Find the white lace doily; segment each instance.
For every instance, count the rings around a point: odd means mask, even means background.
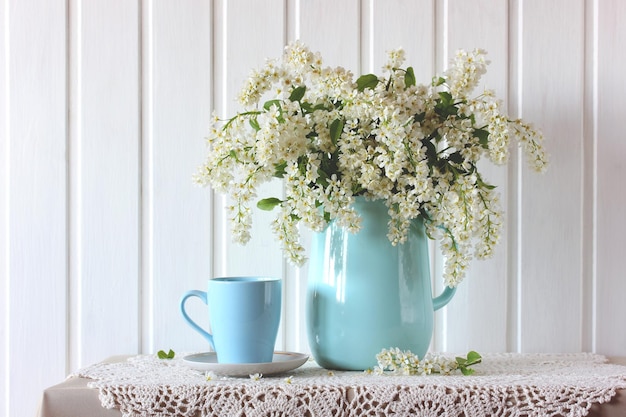
[[[483,355],[483,363],[474,366],[476,373],[471,376],[456,375],[446,376],[435,375],[423,376],[372,375],[359,372],[328,371],[319,367],[312,361],[288,374],[260,379],[219,377],[214,375],[208,381],[206,373],[190,369],[179,357],[172,360],[161,360],[153,356],[135,356],[124,362],[96,364],[78,371],[75,376],[93,379],[89,386],[99,389],[102,405],[106,408],[119,408],[124,416],[246,416],[408,416],[585,416],[592,404],[608,402],[618,389],[626,389],[626,367],[607,363],[603,356],[592,354],[508,354]]]

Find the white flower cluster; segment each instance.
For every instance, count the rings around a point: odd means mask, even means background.
[[[497,194],[478,172],[477,162],[483,155],[497,164],[507,163],[511,139],[522,145],[534,170],[543,171],[546,165],[541,134],[520,120],[509,120],[491,90],[474,97],[470,96],[487,66],[484,51],[459,51],[448,71],[428,85],[417,85],[412,67],[402,68],[405,53],[401,50],[391,51],[382,76],[364,75],[355,80],[352,74],[343,68],[324,67],[320,55],[312,52],[299,41],[287,46],[281,60],[269,60],[263,68],[252,73],[238,97],[243,110],[226,121],[216,119],[208,139],[210,150],[207,159],[195,177],[196,181],[230,195],[232,228],[235,240],[244,244],[250,239],[251,203],[256,202],[258,185],[277,177],[284,179],[285,191],[284,197],[261,200],[267,209],[280,206],[272,227],[288,258],[297,266],[307,261],[299,237],[298,224],[302,223],[314,231],[321,231],[331,220],[354,232],[359,230],[360,218],[352,207],[353,198],[358,195],[384,200],[389,208],[389,240],[394,244],[404,243],[412,220],[421,215],[431,238],[439,239],[446,262],[444,278],[448,286],[455,286],[463,279],[471,257],[483,258],[491,255],[500,235],[502,217]]]
[[[374,374],[382,375],[386,372],[402,375],[428,375],[436,373],[438,374],[449,375],[459,368],[457,361],[443,356],[429,353],[421,360],[416,355],[409,351],[403,351],[397,348],[390,349],[383,349],[376,357],[378,364],[373,370]]]

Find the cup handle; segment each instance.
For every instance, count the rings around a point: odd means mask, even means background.
[[[184,318],[190,326],[198,332],[210,343],[211,347],[215,350],[215,348],[212,335],[203,329],[189,317],[185,309],[185,304],[188,298],[193,297],[197,297],[201,299],[205,305],[208,303],[207,298],[207,293],[203,291],[195,290],[191,290],[184,294],[180,301],[180,310]]]

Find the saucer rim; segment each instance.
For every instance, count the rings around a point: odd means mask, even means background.
[[[277,374],[287,372],[295,369],[301,366],[309,359],[310,355],[305,353],[282,351],[275,351],[273,356],[285,357],[285,360],[273,360],[272,362],[250,363],[217,363],[217,354],[214,352],[202,352],[184,356],[182,361],[187,365],[197,370],[210,371],[219,374],[231,376],[246,376],[258,373],[269,375]],[[209,360],[196,360],[199,358],[204,358]]]

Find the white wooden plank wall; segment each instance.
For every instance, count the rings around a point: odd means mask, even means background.
[[[624,208],[626,204],[626,187],[620,177],[626,168],[626,136],[621,126],[626,112],[626,102],[622,94],[626,91],[626,62],[624,48],[626,41],[626,28],[621,19],[626,15],[626,3],[619,1],[599,3],[594,9],[596,16],[593,42],[595,55],[588,58],[596,64],[597,70],[592,81],[594,88],[590,89],[589,117],[594,117],[590,137],[585,137],[585,145],[593,146],[594,157],[588,167],[593,186],[585,197],[592,206],[590,210],[594,214],[589,219],[594,225],[584,237],[586,243],[592,242],[592,247],[585,246],[588,253],[583,253],[593,261],[592,273],[588,277],[592,282],[591,306],[589,313],[593,318],[590,331],[592,348],[600,352],[623,355],[626,349],[626,327],[623,322],[626,314],[623,297],[626,292],[626,273],[621,262],[626,254],[626,218]]]
[[[355,73],[378,72],[388,49],[403,46],[419,80],[427,83],[436,72],[443,71],[456,48],[487,48],[492,63],[482,85],[495,89],[512,115],[529,119],[544,130],[552,163],[546,176],[532,174],[516,151],[508,167],[484,166],[488,179],[499,186],[508,221],[494,259],[475,263],[450,306],[438,313],[432,349],[451,351],[587,351],[626,356],[626,282],[621,261],[626,251],[626,192],[620,174],[625,171],[626,143],[621,122],[626,111],[625,3],[620,0],[315,0],[201,0],[167,1],[0,0],[0,214],[0,417],[33,416],[43,388],[62,380],[70,371],[113,354],[149,352],[171,348],[178,352],[206,350],[205,342],[184,323],[178,314],[178,299],[186,289],[203,289],[209,277],[230,274],[281,275],[285,280],[283,319],[278,348],[307,352],[303,302],[307,272],[287,265],[269,231],[270,213],[256,214],[252,241],[245,248],[231,243],[222,198],[192,184],[191,176],[203,158],[211,112],[224,116],[234,113],[236,92],[251,69],[280,54],[285,43],[299,38],[323,54],[327,65],[342,65]],[[279,182],[266,187],[267,194],[281,195]],[[432,251],[434,276],[443,261]],[[195,302],[191,313],[199,317],[204,310]],[[434,277],[437,292],[441,279]]]

